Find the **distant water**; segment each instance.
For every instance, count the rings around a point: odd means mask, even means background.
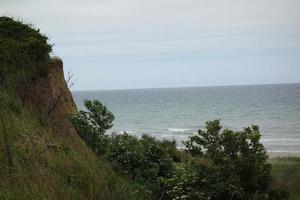
[[[156,89],[118,90],[94,91],[74,91],[73,93],[77,105],[79,109],[83,109],[83,99],[97,99],[107,105],[108,109],[112,111],[116,118],[114,122],[114,126],[111,131],[119,132],[124,131],[134,135],[149,134],[159,138],[175,138],[178,142],[178,146],[182,146],[180,141],[184,140],[203,126],[207,120],[220,119],[224,127],[237,130],[252,124],[259,125],[262,133],[262,141],[269,152],[300,152],[300,84],[282,84],[280,85],[233,86],[215,87],[202,87],[180,88]]]

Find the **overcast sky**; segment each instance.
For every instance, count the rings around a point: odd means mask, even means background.
[[[294,0],[50,0],[0,0],[0,14],[12,16],[34,24],[50,38],[50,42],[54,45],[53,54],[59,56],[64,60],[65,72],[71,71],[78,80],[72,90],[143,88],[197,86],[277,83],[300,82],[300,0]]]

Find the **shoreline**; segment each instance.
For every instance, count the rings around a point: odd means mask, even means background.
[[[268,152],[267,154],[269,155],[269,159],[283,158],[294,157],[300,157],[300,152]]]

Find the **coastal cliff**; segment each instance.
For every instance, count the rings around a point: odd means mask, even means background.
[[[62,59],[50,58],[52,47],[48,42],[48,38],[32,26],[8,17],[0,17],[0,150],[0,199],[11,199],[15,200],[32,199],[114,199],[130,199],[131,193],[129,189],[128,182],[117,175],[104,162],[97,158],[94,154],[79,137],[77,133],[69,119],[70,115],[78,112],[64,76]]]
[[[64,134],[77,135],[75,130],[69,119],[69,115],[77,113],[77,108],[70,91],[68,87],[64,77],[63,66],[63,61],[58,58],[52,58],[49,65],[48,76],[44,77],[36,77],[31,80],[26,88],[25,94],[23,98],[23,101],[26,106],[36,111],[39,115],[41,117],[48,121],[51,127],[55,133],[60,134]]]

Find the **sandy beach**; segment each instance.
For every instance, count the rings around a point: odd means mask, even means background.
[[[300,153],[292,152],[268,152],[269,158],[271,159],[275,158],[279,158],[294,157],[300,157]]]

